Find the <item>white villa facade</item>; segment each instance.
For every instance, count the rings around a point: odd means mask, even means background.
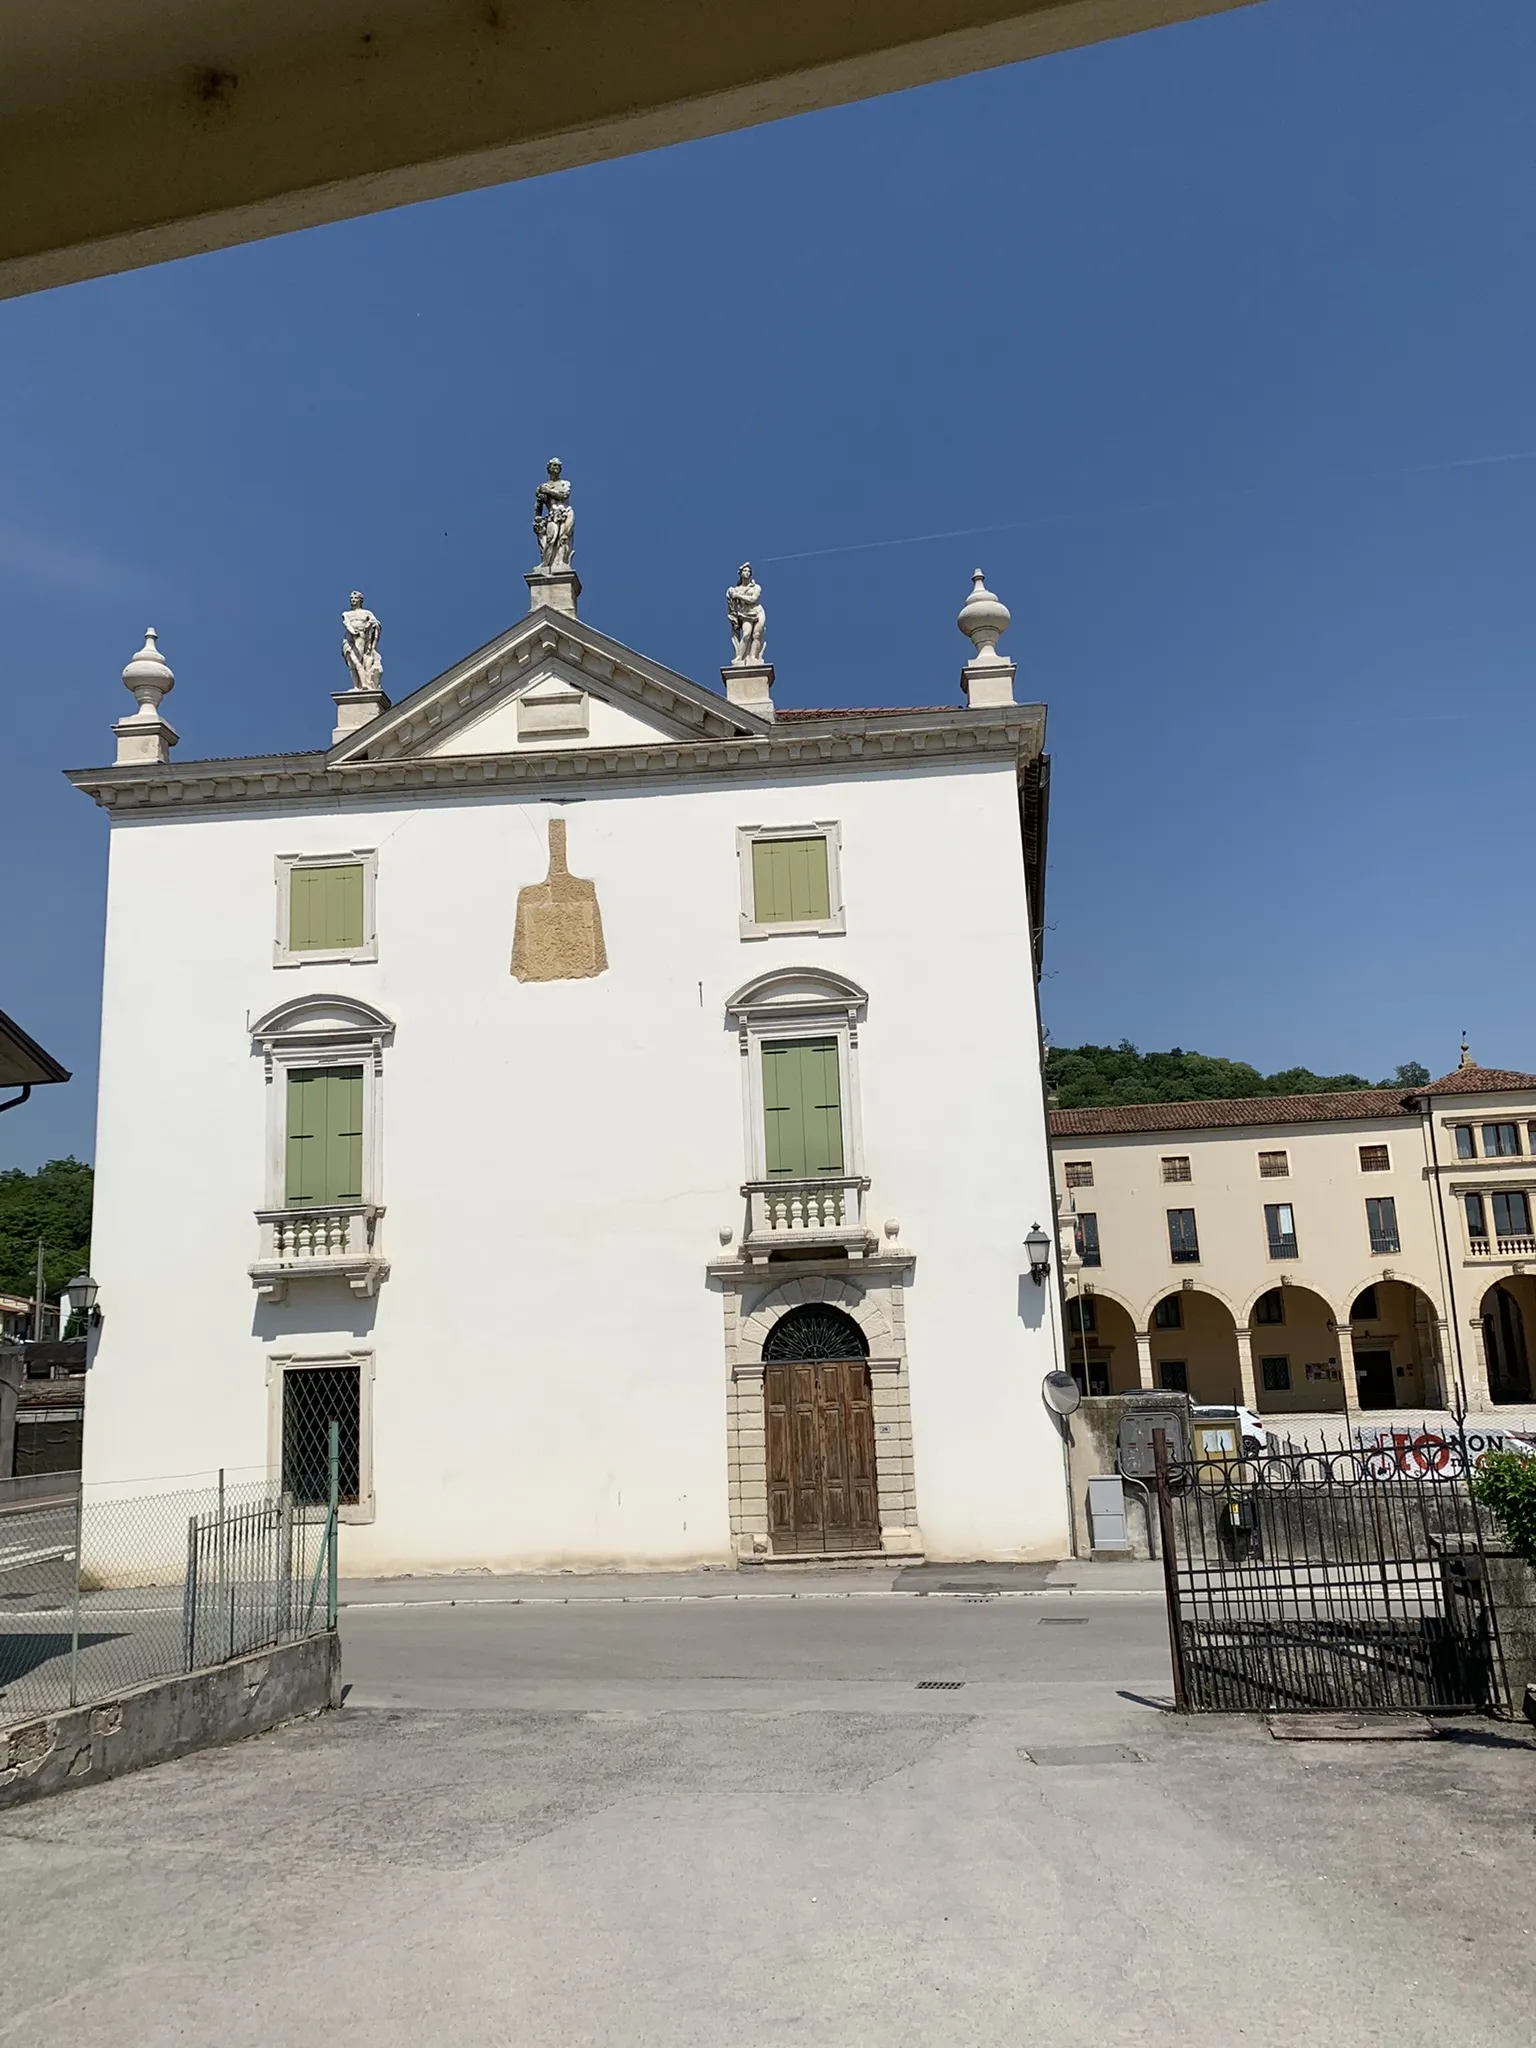
[[[160,703],[173,680],[152,638],[124,675],[141,708],[118,726],[118,762],[72,777],[112,818],[93,1260],[101,1298],[83,1454],[87,1481],[260,1468],[313,1497],[329,1420],[341,1433],[343,1571],[685,1565],[848,1554],[1000,1559],[1061,1556],[1068,1545],[1059,1441],[1039,1387],[1061,1358],[1056,1281],[1033,1282],[1022,1240],[1053,1209],[1035,1012],[1045,827],[1044,708],[1015,702],[1013,666],[995,652],[1007,613],[979,584],[960,620],[976,647],[952,708],[775,713],[759,593],[747,570],[730,600],[737,652],[721,694],[617,643],[578,618],[567,489],[551,464],[528,615],[394,707],[382,691],[377,621],[354,596],[344,645],[352,671],[328,751],[230,761],[177,761]]]

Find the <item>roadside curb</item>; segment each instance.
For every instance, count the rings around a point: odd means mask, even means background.
[[[779,1602],[896,1601],[926,1600],[982,1604],[1003,1600],[1036,1600],[1045,1598],[1163,1600],[1162,1588],[1123,1588],[1062,1586],[1035,1588],[1005,1588],[992,1591],[898,1591],[894,1589],[825,1589],[743,1593],[726,1591],[669,1594],[533,1595],[496,1595],[387,1600],[340,1601],[340,1610],[349,1614],[381,1609],[529,1606],[677,1605],[722,1602],[753,1605]]]

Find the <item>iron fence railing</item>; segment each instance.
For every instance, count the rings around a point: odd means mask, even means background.
[[[326,1492],[318,1502],[268,1482],[226,1484],[190,1491],[130,1494],[122,1488],[81,1487],[76,1474],[0,1496],[0,1725],[115,1697],[133,1687],[332,1629],[336,1620],[337,1431],[331,1423]]]
[[[1470,1458],[1429,1456],[1394,1444],[1283,1452],[1256,1458],[1170,1459],[1165,1442],[1157,1446],[1157,1501],[1177,1699],[1182,1711],[1305,1711],[1482,1710],[1508,1700],[1508,1689],[1485,1520],[1468,1486]]]

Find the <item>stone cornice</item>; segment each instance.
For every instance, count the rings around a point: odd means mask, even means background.
[[[324,752],[68,771],[68,779],[106,809],[122,815],[225,808],[288,810],[399,798],[468,795],[496,789],[564,794],[588,788],[753,775],[878,772],[910,762],[1014,757],[1022,767],[1044,746],[1045,707],[1019,704],[987,711],[965,709],[806,720],[758,736],[507,754],[421,757],[330,765]]]

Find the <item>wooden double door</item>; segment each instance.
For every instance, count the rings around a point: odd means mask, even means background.
[[[766,1363],[764,1383],[770,1545],[776,1554],[878,1550],[880,1541],[874,1434],[869,1368],[864,1358]]]

